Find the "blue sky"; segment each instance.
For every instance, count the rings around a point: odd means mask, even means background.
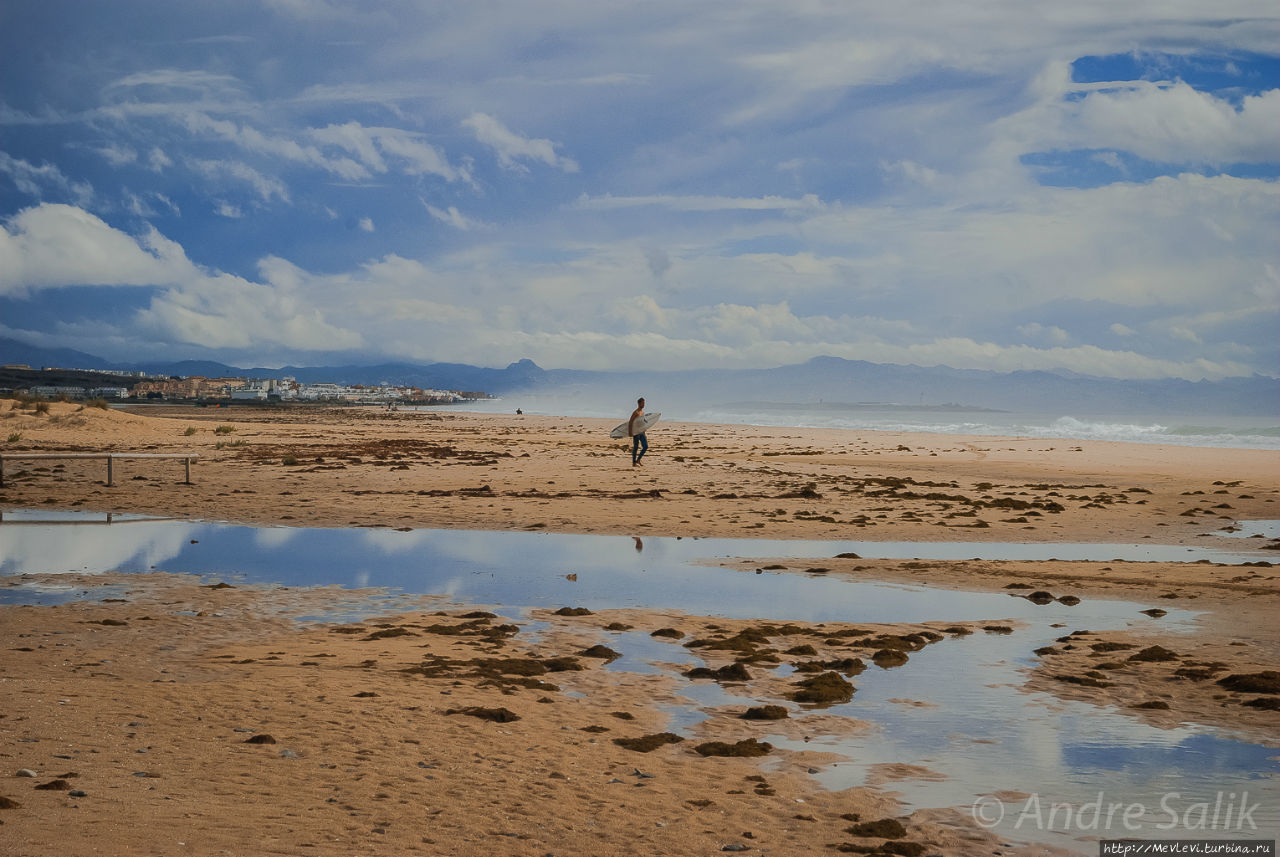
[[[92,352],[113,360],[207,358],[258,366],[395,359],[501,365],[527,356],[547,368],[769,367],[825,356],[997,370],[1060,369],[1115,378],[1280,376],[1280,12],[1273,2],[1046,3],[666,2],[345,3],[329,0],[198,3],[43,1],[0,4],[0,336]]]

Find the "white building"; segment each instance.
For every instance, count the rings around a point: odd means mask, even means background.
[[[345,386],[327,382],[300,385],[298,396],[302,399],[309,400],[339,399],[354,394],[353,390]]]

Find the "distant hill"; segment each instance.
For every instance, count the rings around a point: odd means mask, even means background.
[[[502,397],[534,396],[576,408],[605,408],[611,413],[642,395],[669,410],[706,408],[729,402],[780,405],[830,402],[895,404],[905,406],[1052,412],[1062,414],[1193,414],[1280,417],[1280,379],[1258,376],[1211,381],[1106,379],[1067,372],[1028,371],[1000,372],[851,361],[834,357],[817,357],[803,363],[766,369],[608,372],[569,369],[545,370],[526,358],[499,369],[452,363],[417,364],[397,362],[308,367],[244,368],[206,361],[120,365],[70,349],[43,349],[0,338],[0,363],[24,363],[34,366],[146,371],[150,374],[264,377],[292,376],[305,383],[376,384],[483,392]]]
[[[72,369],[10,369],[0,364],[0,390],[18,390],[44,386],[63,388],[76,387],[90,389],[114,387],[127,389],[137,382],[137,377],[107,374],[101,372]]]
[[[123,369],[96,356],[70,349],[50,348],[28,345],[12,339],[0,338],[0,365],[15,364],[24,364],[36,369],[49,367],[89,369]]]

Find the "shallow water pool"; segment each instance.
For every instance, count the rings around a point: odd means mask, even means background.
[[[1022,690],[1034,649],[1076,629],[1110,630],[1158,622],[1175,630],[1190,631],[1195,614],[1175,608],[1158,621],[1138,612],[1154,604],[1088,599],[1074,607],[1035,604],[1003,593],[940,591],[923,586],[768,572],[754,574],[697,564],[698,560],[729,556],[823,558],[850,551],[869,558],[1171,560],[1251,561],[1258,553],[1147,545],[1020,545],[634,538],[509,532],[259,528],[197,522],[64,514],[40,521],[35,513],[6,513],[0,525],[0,575],[9,576],[0,603],[47,603],[84,597],[82,589],[32,586],[15,577],[24,573],[177,572],[239,582],[296,586],[339,585],[445,596],[458,604],[490,606],[506,616],[527,621],[530,608],[570,606],[675,610],[695,615],[821,622],[1021,621],[1014,634],[951,638],[912,654],[908,665],[886,671],[873,666],[857,678],[853,702],[824,710],[869,722],[872,727],[851,737],[813,733],[808,743],[768,737],[777,746],[836,751],[848,760],[814,773],[829,788],[845,788],[877,780],[890,762],[920,766],[911,778],[884,782],[911,807],[957,807],[1019,841],[1048,841],[1094,854],[1098,837],[1176,838],[1274,835],[1278,825],[1277,750],[1194,725],[1158,730],[1123,712]],[[625,655],[608,668],[651,672],[671,663],[698,664],[698,656],[678,644],[656,641],[643,632],[607,634],[606,644]],[[668,711],[673,731],[687,730],[706,717],[705,708],[752,701],[705,681],[688,683],[687,704]],[[1090,823],[1092,802],[1142,808],[1125,827],[1119,813]],[[1219,806],[1216,829],[1195,827],[1203,803]],[[1258,830],[1224,825],[1224,801],[1249,820]],[[395,608],[393,599],[370,601],[370,612]],[[791,706],[801,724],[806,712]]]

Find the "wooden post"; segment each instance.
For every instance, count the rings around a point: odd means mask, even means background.
[[[114,465],[116,459],[184,459],[185,484],[191,484],[191,461],[200,457],[195,453],[110,453],[56,452],[52,453],[36,452],[14,452],[6,453],[0,452],[0,488],[4,487],[4,471],[5,459],[49,460],[60,459],[106,459],[107,463],[106,485],[114,487]]]

